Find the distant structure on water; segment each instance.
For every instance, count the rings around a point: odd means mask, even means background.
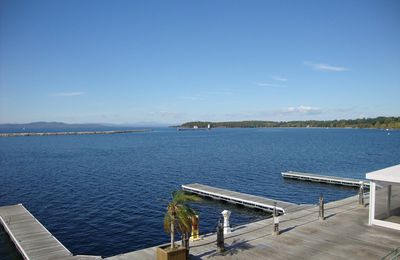
[[[209,124],[208,123],[207,128],[200,128],[196,125],[195,125],[192,127],[178,127],[177,130],[180,131],[196,130],[211,130],[211,124]]]

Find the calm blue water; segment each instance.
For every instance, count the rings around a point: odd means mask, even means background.
[[[184,184],[195,182],[297,203],[316,203],[321,192],[328,202],[356,194],[355,189],[296,181],[284,181],[281,177],[281,171],[292,170],[348,177],[363,178],[367,172],[400,163],[400,131],[392,131],[389,136],[386,131],[351,129],[214,129],[210,131],[178,131],[166,128],[143,133],[100,135],[28,137],[0,138],[0,205],[22,203],[68,248],[75,254],[83,254],[109,256],[167,242],[169,238],[164,232],[162,226],[164,211],[171,192]],[[212,232],[221,211],[227,208],[233,211],[231,223],[235,225],[267,217],[264,213],[206,200],[194,206],[200,214],[200,227],[202,233]],[[9,245],[5,242],[4,235],[0,230],[0,259],[11,259]]]

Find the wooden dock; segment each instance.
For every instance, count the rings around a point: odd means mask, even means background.
[[[101,259],[100,257],[94,256],[83,256],[79,255],[75,256],[59,241],[21,204],[0,207],[0,222],[20,253],[24,259],[33,260],[49,260],[58,259],[63,260],[92,259]]]
[[[291,259],[318,260],[322,259],[343,260],[349,259],[360,260],[372,260],[381,259],[400,246],[400,233],[395,230],[368,225],[368,207],[359,206],[357,196],[338,201],[325,204],[325,212],[326,220],[322,221],[318,219],[318,206],[284,215],[280,217],[280,225],[281,235],[271,235],[274,224],[271,218],[233,228],[232,233],[225,235],[225,253],[219,253],[216,244],[216,234],[205,234],[200,241],[190,242],[190,252],[192,259],[211,259],[215,260],[238,259],[247,259],[252,260],[261,259],[282,260]],[[156,246],[106,258],[106,260],[128,260],[132,259],[151,260],[156,259]]]
[[[267,198],[223,189],[195,183],[196,184],[189,184],[181,186],[183,190],[187,192],[196,194],[200,196],[207,197],[218,200],[222,200],[231,203],[247,207],[259,209],[270,212],[274,211],[274,202],[278,202],[276,207],[278,214],[282,215],[293,211],[297,211],[311,206],[309,205],[300,205],[296,204]]]
[[[369,181],[360,179],[347,178],[332,176],[313,174],[289,171],[287,172],[282,172],[282,177],[284,178],[288,178],[292,179],[309,181],[322,183],[326,183],[330,184],[347,186],[356,187],[360,187],[361,183],[365,186],[369,187],[370,184]]]
[[[233,228],[231,233],[225,235],[225,253],[218,253],[216,245],[216,234],[209,234],[203,235],[201,240],[190,242],[190,253],[193,259],[214,259],[218,260],[231,259],[330,259],[380,259],[399,247],[400,235],[398,231],[380,227],[368,225],[368,208],[359,205],[357,195],[343,200],[328,203],[325,207],[326,220],[322,221],[318,219],[318,206],[301,209],[281,216],[279,225],[281,233],[279,236],[271,235],[274,223],[271,218],[247,224]],[[86,260],[103,259],[97,256],[75,256],[67,249],[45,228],[39,222],[23,205],[17,205],[0,207],[0,221],[20,252],[25,259],[40,260]],[[106,258],[106,260],[128,260],[132,259],[149,260],[155,260],[156,247],[151,247]]]

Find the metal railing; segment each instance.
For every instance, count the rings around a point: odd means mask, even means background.
[[[399,260],[400,258],[400,247],[398,247],[387,255],[380,259],[383,260]]]

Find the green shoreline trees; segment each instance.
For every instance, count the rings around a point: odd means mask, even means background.
[[[216,122],[210,122],[200,121],[188,122],[181,125],[181,127],[190,127],[197,126],[200,128],[206,128],[208,124],[215,128],[262,128],[285,127],[318,127],[327,128],[325,127],[334,128],[365,128],[400,129],[400,117],[377,117],[375,118],[364,118],[360,119],[340,120],[331,120],[321,121],[317,120],[295,121],[283,121],[279,122],[271,121],[238,121]]]

